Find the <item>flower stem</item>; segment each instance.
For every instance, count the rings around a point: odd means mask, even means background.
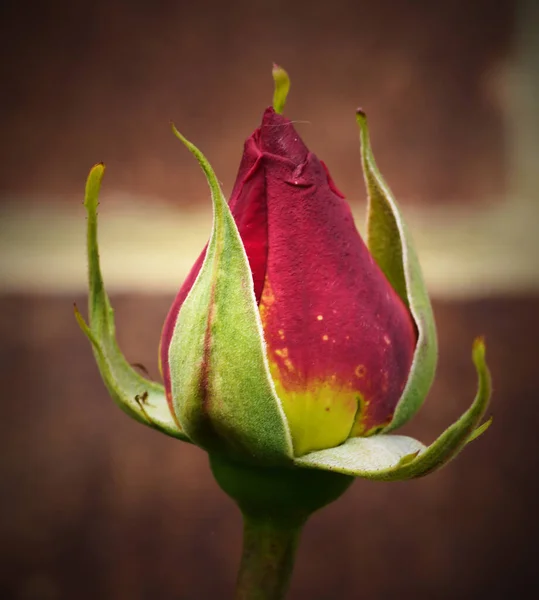
[[[221,489],[237,502],[244,519],[244,542],[242,559],[237,583],[236,600],[280,600],[284,598],[293,568],[296,549],[302,528],[310,515],[340,497],[352,485],[353,477],[332,472],[298,468],[292,465],[280,466],[265,466],[239,462],[220,454],[210,454],[210,462],[213,474]]]
[[[236,591],[236,600],[282,600],[285,595],[293,569],[296,551],[300,535],[305,519],[293,521],[287,520],[283,521],[264,516],[250,516],[244,514],[243,550]]]

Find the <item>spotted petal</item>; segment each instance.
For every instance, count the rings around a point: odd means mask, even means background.
[[[352,438],[336,448],[313,452],[295,460],[298,466],[327,470],[369,479],[386,481],[403,480],[424,476],[442,467],[455,457],[467,443],[475,439],[489,427],[490,421],[479,425],[488,405],[491,393],[491,383],[490,374],[485,361],[485,346],[480,338],[474,342],[472,357],[478,374],[478,390],[472,406],[432,444],[427,447],[413,438],[396,435],[380,435],[367,438]]]

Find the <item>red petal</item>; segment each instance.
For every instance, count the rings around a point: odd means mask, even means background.
[[[317,389],[323,389],[326,402],[328,386],[335,391],[335,402],[360,408],[353,434],[366,434],[390,421],[407,379],[416,343],[416,333],[411,315],[376,264],[358,233],[348,206],[329,178],[324,167],[312,153],[302,156],[298,150],[300,141],[289,121],[274,113],[261,130],[261,147],[274,149],[276,154],[264,154],[268,216],[268,253],[266,285],[260,305],[272,374],[277,380],[280,395],[288,393],[294,399],[301,390],[316,398]],[[281,143],[276,145],[272,131],[284,131]],[[285,146],[286,139],[291,144],[290,153]]]
[[[257,147],[258,129],[245,143],[242,161],[229,203],[230,208],[244,245],[252,272],[256,299],[259,302],[264,284],[267,256],[267,217],[266,194],[266,179],[260,153]]]

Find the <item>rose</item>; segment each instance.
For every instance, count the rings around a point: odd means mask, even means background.
[[[202,166],[211,188],[214,216],[210,241],[190,272],[170,310],[162,332],[159,359],[165,386],[146,380],[129,365],[116,344],[112,308],[103,287],[97,243],[97,202],[104,166],[96,164],[87,180],[85,204],[88,214],[89,326],[75,308],[78,323],[91,341],[100,372],[114,400],[134,418],[172,436],[198,444],[209,452],[212,470],[219,485],[237,502],[244,516],[244,548],[235,598],[280,600],[285,594],[301,529],[310,513],[341,496],[356,476],[390,481],[422,476],[446,464],[470,441],[486,430],[491,421],[479,425],[490,398],[490,377],[481,338],[474,342],[473,357],[480,382],[474,404],[429,447],[409,437],[388,434],[417,412],[432,382],[436,360],[436,336],[431,307],[413,245],[396,202],[376,167],[370,146],[365,114],[358,110],[363,171],[368,190],[367,247],[355,229],[350,210],[322,162],[307,150],[290,121],[280,116],[290,83],[284,71],[275,67],[274,109],[266,110],[261,125],[247,141],[229,206],[225,201],[214,173],[203,154],[174,129]]]
[[[214,220],[210,241],[181,288],[164,325],[159,357],[166,386],[147,381],[132,369],[117,348],[110,304],[103,288],[97,250],[97,197],[104,167],[98,164],[89,175],[85,204],[88,211],[88,249],[90,268],[89,327],[76,312],[80,325],[91,340],[103,378],[115,400],[134,417],[175,437],[196,443],[214,455],[247,465],[312,468],[377,479],[403,479],[420,476],[442,466],[490,424],[478,427],[490,397],[490,377],[484,361],[484,342],[476,340],[473,355],[479,378],[479,391],[470,409],[428,448],[412,438],[387,434],[408,420],[422,404],[433,378],[436,359],[436,338],[431,308],[413,245],[396,203],[374,163],[364,112],[358,111],[363,169],[369,195],[366,247],[355,228],[349,208],[323,163],[307,150],[290,121],[280,115],[289,79],[278,69],[275,108],[266,110],[260,128],[248,139],[229,206],[225,201],[213,171],[201,152],[175,130],[205,170],[213,196]]]

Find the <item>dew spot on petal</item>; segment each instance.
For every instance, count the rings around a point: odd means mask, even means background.
[[[323,319],[323,315],[318,315],[317,318],[318,321],[322,321]]]
[[[324,334],[322,337],[323,342],[324,341],[328,341],[329,338],[328,335]]]

